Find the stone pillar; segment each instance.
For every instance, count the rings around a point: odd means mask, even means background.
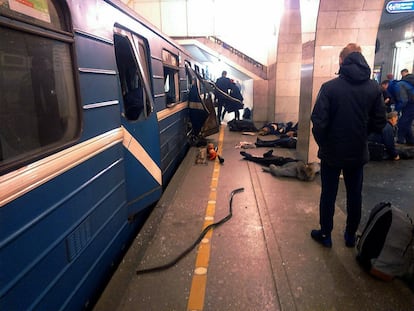
[[[300,90],[300,78],[302,55],[301,22],[300,13],[300,7],[299,0],[284,0],[284,12],[281,20],[277,48],[277,59],[275,71],[275,87],[274,121],[279,122],[286,122],[291,121],[295,123],[298,121],[299,102]]]
[[[311,110],[312,109],[321,85],[328,80],[334,78],[339,69],[338,59],[341,49],[349,43],[352,42],[358,43],[362,49],[362,53],[365,57],[369,65],[373,68],[375,52],[375,43],[377,35],[379,23],[384,5],[384,0],[351,0],[343,1],[321,0],[319,9],[316,33],[314,63]],[[318,161],[317,154],[317,146],[311,134],[308,143],[308,154],[301,154],[302,160],[307,158],[309,162]],[[305,137],[298,137],[298,139],[308,139]]]

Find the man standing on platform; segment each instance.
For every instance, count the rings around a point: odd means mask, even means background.
[[[355,247],[355,235],[361,219],[363,172],[363,168],[369,159],[367,143],[368,132],[381,132],[386,123],[385,107],[378,83],[370,79],[371,70],[361,52],[360,46],[354,43],[350,43],[340,51],[339,60],[339,76],[323,84],[319,92],[311,117],[313,125],[312,132],[319,147],[318,156],[321,160],[321,192],[319,209],[320,213],[320,230],[311,230],[311,237],[325,247],[332,247],[331,231],[333,230],[333,219],[340,175],[342,170],[347,196],[346,208],[347,212],[347,218],[344,236],[346,247]]]
[[[230,88],[231,90],[232,84],[231,86],[231,81],[227,76],[227,72],[223,71],[221,77],[216,80],[215,101],[217,102],[218,112],[218,114],[217,112],[219,124],[221,122],[222,112],[225,103],[227,99],[225,94],[229,95],[228,94]]]

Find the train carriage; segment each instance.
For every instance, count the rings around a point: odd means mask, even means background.
[[[2,0],[0,6],[0,310],[77,310],[90,308],[99,293],[99,288],[106,280],[160,196],[188,149],[189,116],[187,98],[191,81],[185,66],[195,66],[189,56],[178,46],[118,1],[58,1],[46,0],[30,1]]]

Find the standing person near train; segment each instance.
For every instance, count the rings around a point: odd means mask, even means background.
[[[344,237],[346,247],[353,247],[355,243],[355,235],[359,225],[361,216],[363,175],[363,169],[369,158],[367,138],[369,132],[381,132],[386,123],[385,107],[379,85],[374,81],[370,79],[371,70],[361,52],[360,46],[354,43],[350,43],[339,53],[339,76],[323,84],[319,92],[311,117],[313,125],[312,131],[319,148],[318,156],[321,160],[321,192],[319,208],[320,216],[320,229],[311,230],[311,236],[315,241],[328,248],[332,247],[331,231],[333,230],[333,219],[340,175],[342,170],[346,191],[347,200],[346,204],[347,216]]]
[[[229,90],[232,88],[231,81],[227,76],[227,71],[222,71],[222,73],[221,77],[216,80],[216,89],[214,93],[215,95],[215,100],[217,104],[218,109],[217,113],[219,124],[221,121],[223,108],[227,99],[225,94],[229,94]]]
[[[227,112],[234,112],[235,114],[235,120],[240,120],[240,109],[243,109],[243,99],[244,99],[240,91],[240,89],[233,80],[230,80],[231,82],[230,96],[236,100],[230,100],[232,99],[228,98],[225,100],[224,107],[221,120],[222,119],[223,120],[226,113]]]

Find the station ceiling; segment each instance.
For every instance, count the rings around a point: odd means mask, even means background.
[[[240,66],[235,66],[235,60],[223,57],[223,55],[195,41],[184,38],[177,38],[179,43],[185,47],[192,56],[200,62],[217,64],[220,63],[225,68],[222,70],[227,70],[230,76],[242,81],[251,79],[255,79],[259,78],[244,68],[240,68]],[[414,17],[414,13],[410,14],[390,14],[384,10],[380,23],[379,30],[384,29],[390,29],[413,19]]]

